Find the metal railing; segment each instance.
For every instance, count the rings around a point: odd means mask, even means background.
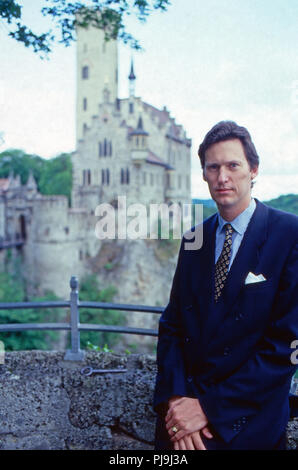
[[[79,308],[84,307],[98,309],[140,312],[159,314],[163,313],[164,307],[157,307],[140,305],[120,304],[99,302],[83,301],[79,301],[78,279],[73,275],[70,280],[70,300],[66,301],[25,302],[11,303],[0,303],[0,310],[35,308],[43,308],[47,307],[56,308],[62,307],[66,308],[70,308],[70,322],[60,323],[28,323],[0,324],[0,332],[10,332],[32,330],[69,330],[71,335],[71,349],[67,350],[64,359],[67,360],[83,360],[84,356],[84,351],[80,349],[80,331],[94,331],[103,332],[124,333],[141,335],[158,336],[157,330],[119,326],[94,324],[80,324]]]

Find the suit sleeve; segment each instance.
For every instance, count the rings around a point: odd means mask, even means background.
[[[169,302],[160,319],[159,326],[159,337],[157,349],[157,366],[158,368],[154,398],[154,410],[159,411],[161,405],[165,405],[173,395],[190,396],[186,379],[185,369],[181,345],[182,337],[180,317],[179,280],[183,255],[183,241],[182,241],[178,258],[178,261],[173,281]]]
[[[282,388],[289,384],[297,367],[291,357],[293,351],[291,344],[298,339],[298,285],[297,281],[298,271],[298,244],[296,244],[291,253],[282,274],[279,285],[279,291],[275,299],[272,320],[251,358],[245,363],[232,375],[225,380],[210,387],[206,387],[205,392],[198,397],[201,405],[210,422],[218,433],[228,442],[235,436],[235,422],[248,419],[255,414],[278,388]]]

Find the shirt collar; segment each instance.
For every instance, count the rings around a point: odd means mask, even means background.
[[[254,199],[252,198],[250,203],[248,207],[234,219],[230,222],[229,222],[222,218],[220,214],[218,212],[218,225],[219,231],[222,231],[223,227],[226,223],[230,223],[235,231],[239,233],[241,235],[243,235],[246,229],[251,218],[256,207],[256,203]]]

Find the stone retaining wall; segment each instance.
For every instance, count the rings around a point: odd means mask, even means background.
[[[156,367],[155,358],[147,355],[116,355],[109,353],[87,352],[84,362],[63,361],[64,352],[25,351],[5,353],[5,364],[0,365],[0,449],[78,449],[85,450],[89,449],[124,450],[135,449],[148,450],[153,449],[153,443],[155,423],[155,414],[151,407],[155,380]],[[89,364],[96,368],[126,368],[127,372],[122,373],[85,376],[81,375],[81,369]],[[297,418],[289,423],[288,442],[290,448],[298,448],[298,423]]]

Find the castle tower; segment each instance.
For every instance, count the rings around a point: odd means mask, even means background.
[[[86,29],[79,27],[77,29],[77,91],[76,114],[77,141],[83,138],[85,129],[89,127],[93,116],[98,115],[98,105],[103,102],[103,95],[108,96],[111,103],[116,101],[118,94],[118,56],[117,41],[113,40],[105,41],[103,31],[97,28],[91,26]]]

